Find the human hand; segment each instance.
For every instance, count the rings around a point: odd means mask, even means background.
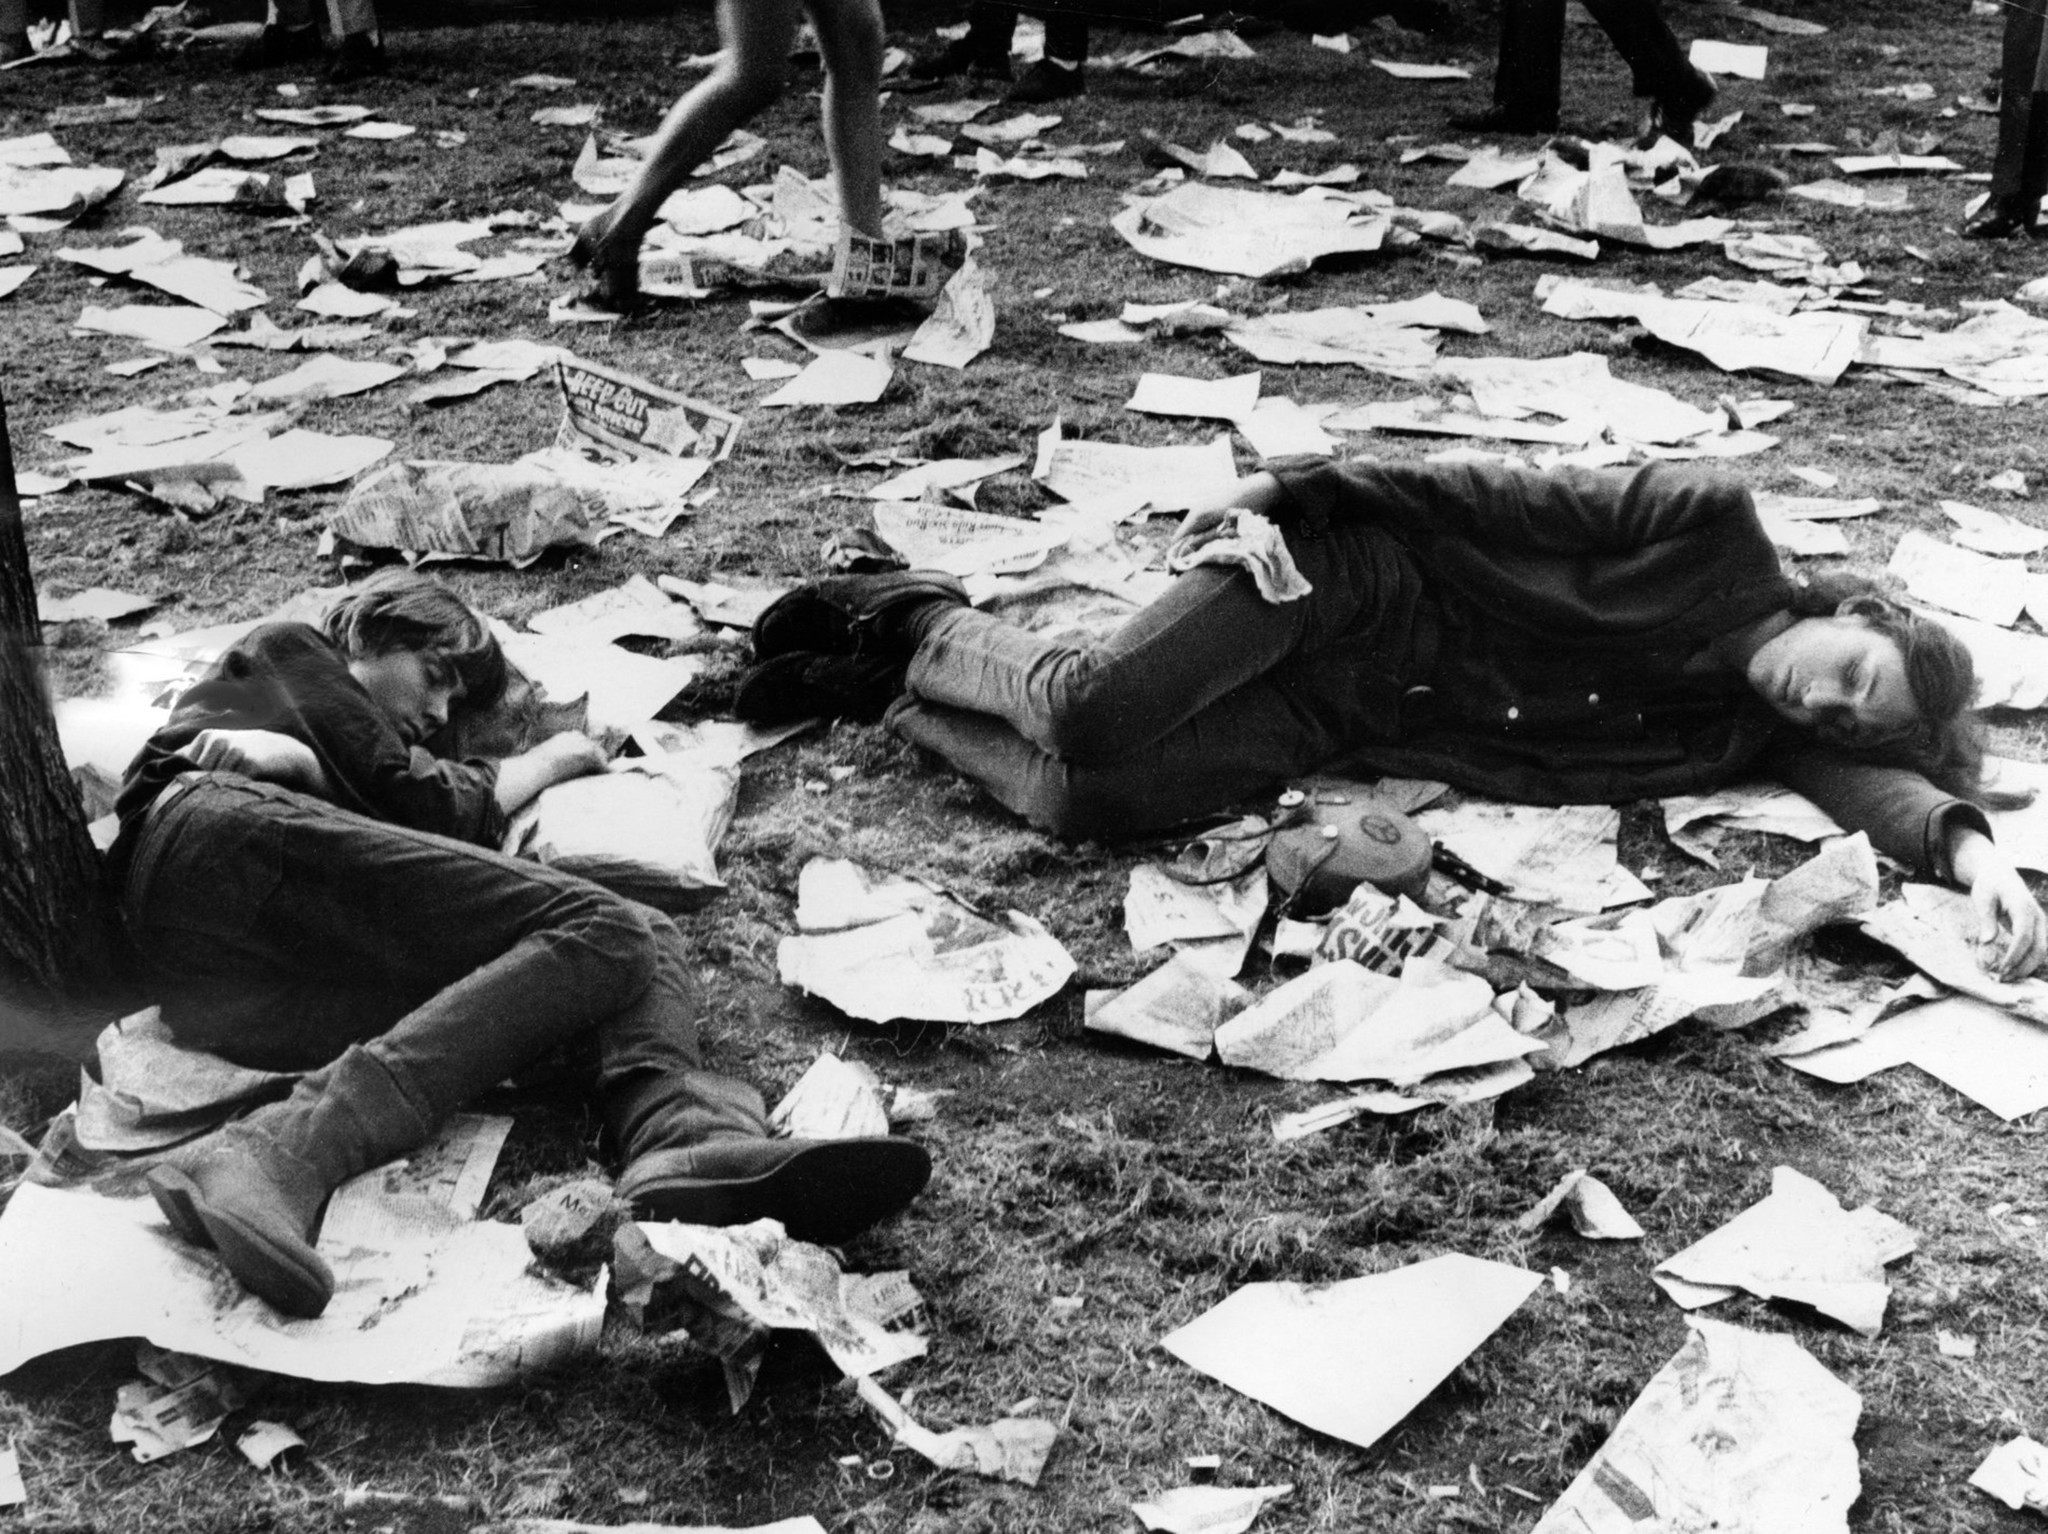
[[[1191,510],[1184,517],[1176,533],[1175,546],[1190,552],[1232,532],[1235,526],[1235,507],[1209,507]]]
[[[2048,954],[2048,918],[2016,869],[2002,858],[1982,861],[1970,883],[1969,895],[1978,920],[1977,940],[1986,970],[2004,981],[2015,981],[2033,974]]]
[[[177,753],[200,771],[231,771],[250,778],[318,794],[325,794],[328,782],[312,748],[293,737],[278,732],[259,729],[203,729]]]
[[[553,781],[563,781],[605,770],[610,759],[603,746],[581,731],[567,729],[549,737],[533,749],[544,756],[554,776]]]

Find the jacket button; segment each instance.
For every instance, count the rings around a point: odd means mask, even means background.
[[[1597,706],[1600,702],[1600,695],[1596,692],[1588,694],[1587,703],[1592,706]]]
[[[1516,706],[1512,706],[1507,709],[1506,714],[1507,719],[1511,721],[1518,720],[1520,716],[1520,709]]]

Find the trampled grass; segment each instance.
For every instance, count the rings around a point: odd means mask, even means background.
[[[934,1186],[906,1217],[852,1250],[860,1266],[908,1266],[931,1306],[932,1352],[889,1382],[932,1427],[988,1420],[1027,1400],[1064,1430],[1035,1490],[935,1472],[897,1451],[815,1358],[789,1348],[736,1419],[714,1368],[679,1342],[608,1333],[599,1355],[520,1389],[480,1394],[275,1383],[255,1409],[298,1428],[312,1459],[295,1477],[262,1477],[219,1444],[142,1468],[104,1437],[115,1388],[133,1373],[126,1344],[73,1350],[7,1379],[0,1414],[30,1483],[23,1528],[187,1531],[461,1526],[524,1513],[605,1523],[750,1524],[810,1512],[836,1534],[1018,1534],[1131,1528],[1127,1502],[1185,1481],[1184,1456],[1217,1452],[1229,1483],[1296,1485],[1257,1525],[1274,1532],[1530,1528],[1684,1336],[1649,1268],[1762,1196],[1781,1162],[1911,1224],[1923,1248],[1893,1270],[1894,1305],[1878,1341],[1745,1299],[1716,1314],[1797,1338],[1864,1397],[1857,1529],[1895,1534],[2025,1527],[1963,1481],[1992,1444],[2046,1423],[2040,1123],[2007,1124],[1910,1070],[1837,1090],[1781,1068],[1750,1035],[1685,1028],[1473,1109],[1354,1124],[1276,1147],[1270,1121],[1326,1094],[1120,1047],[1081,1032],[1079,988],[1135,979],[1120,910],[1132,850],[1054,843],[875,731],[840,726],[755,761],[724,857],[731,891],[686,923],[714,985],[714,1058],[779,1090],[829,1046],[941,1097]],[[659,543],[630,536],[526,571],[451,569],[476,602],[512,620],[642,572],[790,580],[814,570],[823,537],[866,516],[838,452],[901,444],[935,456],[1020,451],[1058,415],[1070,433],[1141,442],[1199,440],[1208,430],[1122,410],[1138,370],[1224,376],[1247,364],[1214,339],[1086,349],[1056,328],[1143,301],[1213,296],[1217,278],[1146,263],[1106,226],[1121,193],[1147,174],[1130,153],[1096,162],[1089,182],[991,185],[978,199],[1000,321],[996,348],[961,374],[907,366],[878,407],[752,416],[713,503]],[[1857,568],[1879,568],[1904,527],[1938,523],[1937,498],[1976,500],[2039,523],[2037,501],[1998,501],[1982,482],[2001,469],[2048,473],[2037,410],[1983,411],[1855,371],[1833,390],[1733,377],[1620,332],[1543,317],[1530,290],[1555,264],[1490,256],[1477,264],[1425,247],[1277,283],[1227,285],[1232,308],[1310,307],[1439,291],[1478,303],[1495,333],[1444,339],[1450,355],[1610,353],[1616,372],[1705,406],[1722,393],[1794,398],[1779,450],[1731,466],[1761,488],[1804,491],[1791,466],[1823,468],[1890,509],[1847,528]],[[675,64],[714,45],[707,16],[396,32],[392,78],[301,99],[370,101],[423,133],[399,144],[323,144],[317,224],[336,236],[515,207],[547,215],[564,196],[580,135],[527,124],[538,99],[505,83],[535,69],[576,77],[612,127],[645,133],[686,79]],[[1179,1364],[1156,1341],[1245,1282],[1338,1280],[1453,1250],[1566,1271],[1370,1452],[1314,1435]],[[1496,199],[1443,186],[1444,164],[1400,165],[1390,134],[1448,139],[1444,118],[1485,98],[1492,16],[1474,6],[1442,41],[1373,28],[1347,58],[1285,33],[1254,39],[1261,57],[1161,81],[1098,74],[1053,137],[1091,143],[1151,129],[1196,148],[1243,122],[1318,114],[1337,144],[1248,150],[1263,170],[1354,162],[1400,203],[1470,212]],[[870,1029],[782,991],[773,964],[805,858],[823,852],[937,877],[975,902],[1038,914],[1075,952],[1082,982],[1022,1022],[973,1031]],[[1999,27],[1963,4],[1776,4],[1834,29],[1812,43],[1735,32],[1709,7],[1672,3],[1680,33],[1774,43],[1771,78],[1726,92],[1745,112],[1722,156],[1779,163],[1778,140],[1929,131],[1969,167],[1988,165],[1992,119],[1940,109],[1983,86]],[[127,495],[50,496],[30,510],[31,551],[46,589],[105,584],[161,594],[180,628],[254,614],[333,573],[313,552],[326,494],[186,523]],[[92,288],[36,240],[37,277],[0,306],[7,406],[22,466],[55,456],[44,426],[209,383],[180,361],[126,383],[99,370],[127,350],[67,333]],[[155,98],[139,124],[58,132],[75,157],[146,169],[152,147],[249,130],[273,83],[195,56],[145,67],[0,75],[0,137],[39,129],[54,106],[114,94]],[[2048,270],[2033,244],[1966,245],[1952,236],[1970,187],[1929,181],[1905,214],[1853,213],[1780,199],[1751,212],[1862,261],[1883,294],[1961,312]],[[542,381],[428,413],[406,412],[400,388],[308,408],[304,425],[395,437],[404,456],[507,460],[551,437],[558,406]],[[724,298],[565,338],[584,353],[744,413],[761,391],[739,372],[744,304]],[[77,234],[88,245],[142,222],[206,255],[233,255],[280,299],[310,247],[304,236],[210,210],[138,208],[128,193]],[[541,283],[423,289],[394,335],[551,336],[544,314],[565,273]],[[594,1128],[571,1102],[528,1096],[491,1201],[496,1214],[587,1161]],[[1651,1232],[1639,1245],[1516,1233],[1512,1220],[1572,1166],[1593,1167]],[[1566,126],[1598,134],[1633,121],[1624,72],[1594,30],[1573,30]],[[22,1062],[0,1080],[0,1121],[32,1134],[72,1090],[71,1066]],[[1308,401],[1400,398],[1412,387],[1351,369],[1266,369],[1265,390]],[[1641,805],[1625,815],[1623,859],[1674,892],[1707,883]],[[808,74],[760,123],[775,162],[823,173]],[[1714,251],[1604,256],[1589,275],[1677,285],[1732,268]],[[471,1511],[339,1510],[347,1486],[465,1496]],[[1371,70],[1367,53],[1475,64],[1470,85],[1418,86]],[[1799,851],[1762,840],[1738,848],[1720,879],[1790,867]],[[985,508],[1025,513],[1048,499],[1019,473],[988,486]],[[892,158],[889,178],[933,191],[966,178]],[[1358,450],[1409,458],[1438,443],[1359,437]],[[232,373],[280,373],[290,359],[223,352]],[[1938,1328],[1976,1337],[1974,1360],[1939,1355]],[[892,13],[907,43],[947,15]],[[2007,747],[2038,756],[2036,729],[2011,720]],[[1868,93],[1925,79],[1928,104]],[[462,150],[432,148],[433,128],[467,130]],[[1830,937],[1837,953],[1885,963],[1877,949]],[[1815,118],[1780,118],[1778,101],[1814,103]]]

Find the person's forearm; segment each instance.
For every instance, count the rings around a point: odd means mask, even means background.
[[[1948,863],[1955,883],[1964,889],[1969,889],[1982,874],[2004,866],[2005,859],[1992,840],[1975,827],[1967,824],[1959,826],[1952,831],[1947,841]]]
[[[604,769],[604,751],[578,732],[564,732],[522,753],[499,762],[494,794],[499,809],[509,817],[554,784]]]

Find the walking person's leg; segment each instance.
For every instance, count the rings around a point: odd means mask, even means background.
[[[1711,77],[1692,65],[1656,0],[1585,0],[1588,9],[1632,71],[1632,93],[1653,103],[1649,135],[1669,137],[1690,150],[1696,117],[1715,99],[1716,87]]]
[[[945,47],[913,61],[907,72],[915,79],[932,80],[967,74],[975,78],[1007,80],[1011,77],[1010,53],[1019,12],[1016,6],[988,0],[973,0],[968,9],[968,29],[965,36],[949,41]]]
[[[234,62],[238,69],[258,70],[320,60],[322,53],[313,0],[270,0],[261,34],[243,49]]]
[[[1565,18],[1565,0],[1501,0],[1499,44],[1491,107],[1481,113],[1453,118],[1452,125],[1466,131],[1489,132],[1552,132],[1558,127]]]
[[[634,181],[606,210],[583,226],[570,253],[573,261],[590,269],[593,281],[590,301],[615,309],[628,309],[638,297],[638,251],[662,203],[732,132],[780,97],[786,82],[789,50],[803,15],[798,0],[719,0],[718,17],[723,48],[718,65],[669,110]]]
[[[1042,57],[1031,65],[1007,94],[1006,101],[1018,104],[1038,104],[1077,96],[1085,91],[1084,67],[1089,48],[1089,17],[1084,13],[1061,4],[1044,10],[1044,45]]]
[[[2030,230],[2039,213],[2039,200],[2048,177],[2048,104],[2039,93],[2047,0],[2012,0],[2006,5],[2001,55],[1999,133],[1990,186],[1983,207],[1961,227],[1963,238],[2003,238]]]
[[[825,72],[821,117],[843,227],[872,239],[882,239],[880,154],[883,140],[879,104],[882,59],[885,51],[885,26],[878,0],[805,0],[818,39]]]

